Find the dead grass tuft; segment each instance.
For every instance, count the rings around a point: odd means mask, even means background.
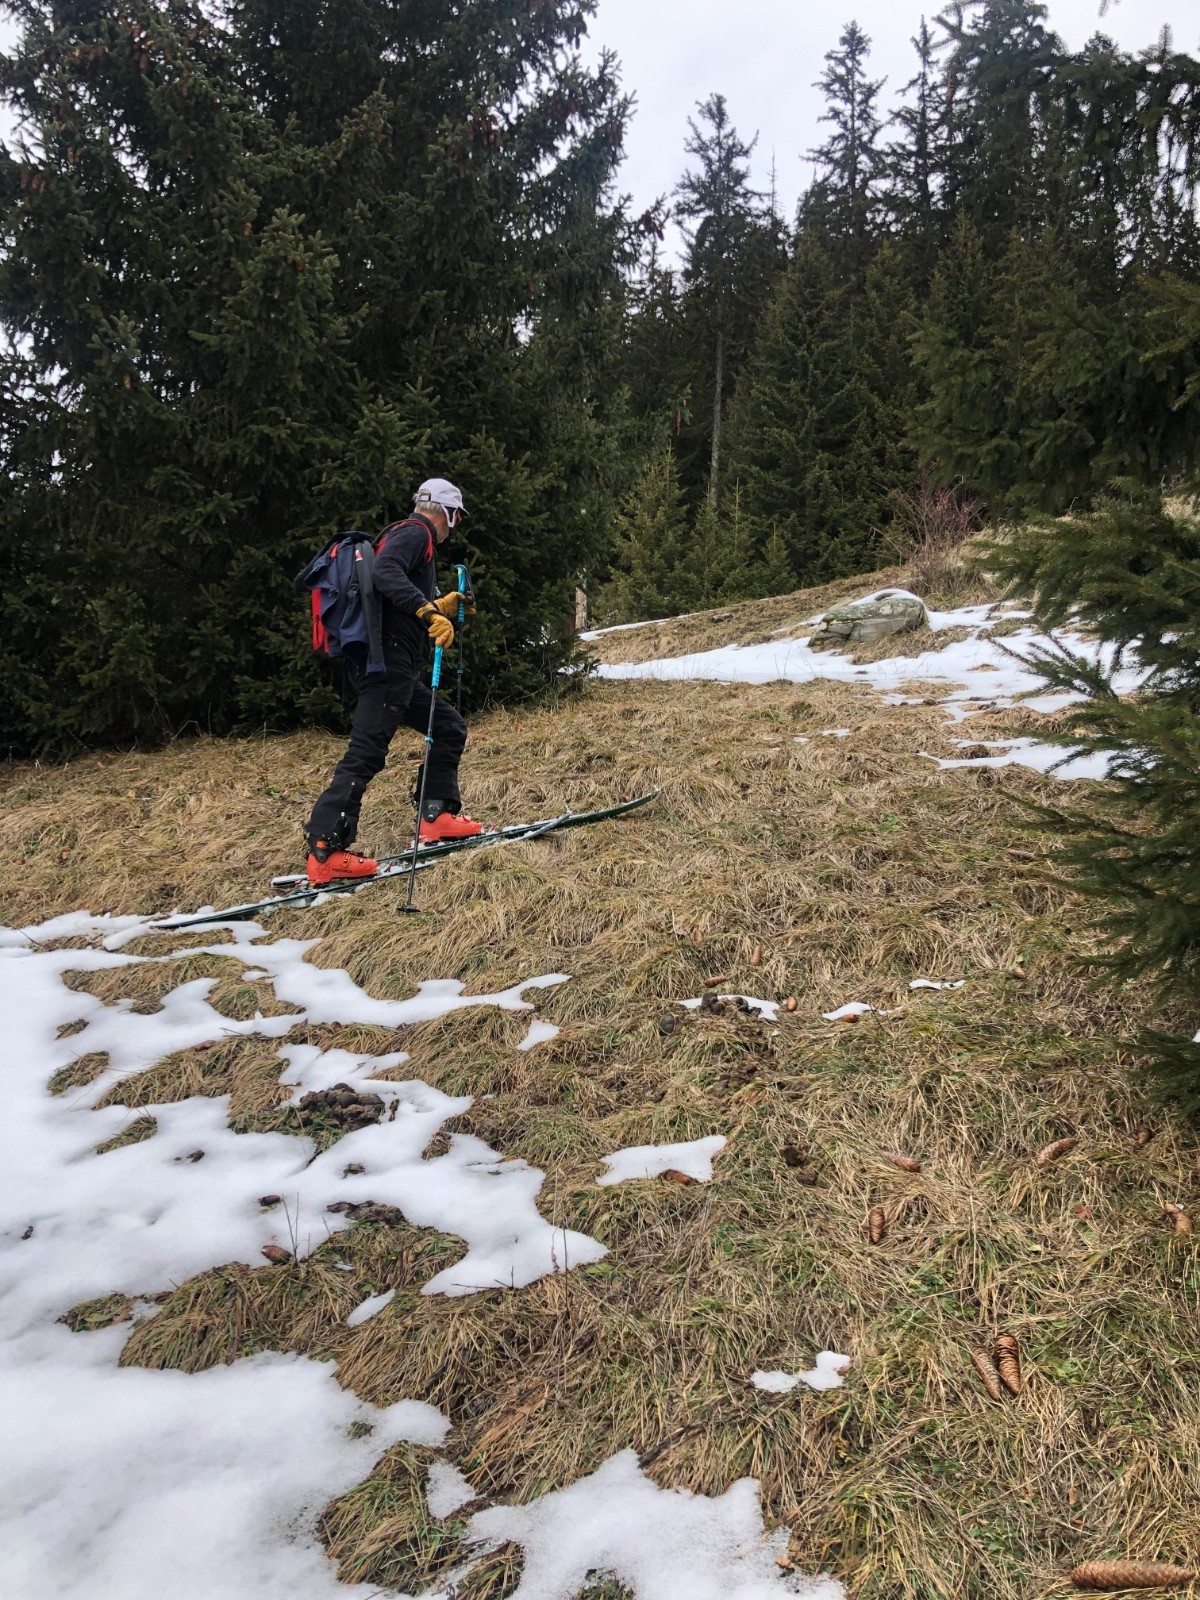
[[[151,1116],[143,1116],[134,1119],[118,1134],[96,1146],[94,1151],[98,1156],[125,1146],[138,1143],[154,1136],[157,1131],[157,1120]]]
[[[291,1093],[278,1079],[284,1068],[274,1041],[237,1036],[173,1053],[151,1067],[119,1080],[97,1101],[97,1108],[111,1106],[134,1107],[170,1103],[194,1096],[230,1096],[230,1123],[241,1132],[250,1118],[271,1114]]]
[[[133,1302],[128,1296],[116,1293],[79,1303],[68,1310],[58,1320],[74,1332],[98,1330],[130,1319],[133,1312]]]
[[[463,1251],[459,1241],[404,1225],[356,1222],[282,1267],[225,1267],[190,1280],[129,1337],[124,1362],[193,1370],[271,1347],[338,1361],[339,1380],[368,1401],[423,1398],[452,1417],[448,1452],[484,1497],[522,1500],[567,1483],[631,1446],[658,1482],[718,1494],[742,1474],[760,1478],[768,1522],[790,1527],[796,1566],[845,1575],[859,1600],[1028,1600],[1080,1559],[1127,1549],[1200,1561],[1197,1240],[1162,1226],[1164,1202],[1196,1208],[1197,1135],[1158,1109],[1145,1146],[1130,1133],[1148,1113],[1132,1048],[1149,993],[1093,989],[1076,965],[1078,910],[1047,878],[1044,845],[1016,800],[1062,792],[1027,770],[940,772],[916,752],[956,753],[951,739],[1022,732],[1028,711],[986,712],[961,731],[935,705],[886,706],[852,686],[604,683],[559,712],[496,712],[475,724],[465,775],[474,814],[511,819],[597,805],[661,785],[658,805],[622,823],[448,861],[419,882],[423,918],[396,917],[393,887],[273,920],[274,936],[323,937],[309,959],[346,968],[375,995],[411,995],[424,978],[453,977],[477,994],[557,969],[573,981],[532,996],[559,1036],[518,1054],[530,1017],[482,1007],[409,1029],[296,1029],[291,1037],[362,1052],[410,1052],[393,1074],[478,1098],[453,1126],[543,1168],[542,1212],[607,1244],[605,1261],[526,1288],[438,1300],[419,1289]],[[337,748],[314,735],[9,772],[0,857],[21,921],[72,907],[96,884],[114,911],[241,899],[290,860],[286,839]],[[428,1586],[462,1558],[454,1522],[433,1523],[420,1496],[427,1457],[403,1447],[325,1514],[322,1535],[346,1580]],[[106,1103],[141,1106],[191,1093],[231,1094],[236,1125],[290,1127],[273,1043],[239,1038],[173,1057],[111,1090]],[[596,1184],[601,1158],[621,1145],[727,1134],[712,1184]],[[693,619],[608,637],[604,649],[673,653],[752,630],[751,609],[737,608],[736,624]],[[722,973],[719,989],[799,1002],[773,1025],[730,1012],[658,1026]],[[806,1369],[821,1348],[853,1354],[843,1389],[772,1395],[749,1383],[756,1368]],[[1024,1392],[997,1405],[982,1389],[969,1357],[1001,1330],[1021,1343]],[[371,794],[369,843],[394,846],[407,829],[405,747]],[[457,1592],[495,1597],[516,1583],[513,1552],[480,1563]],[[760,631],[848,597],[848,585],[760,607]],[[387,1310],[358,1329],[344,1325],[350,1307],[383,1287],[397,1290]],[[79,852],[78,877],[43,872],[39,838]],[[856,1024],[825,1023],[820,1014],[855,998],[879,1008]],[[1037,1151],[1068,1135],[1079,1142],[1063,1160],[1038,1170]],[[887,1237],[873,1248],[861,1228],[874,1205],[888,1216]],[[910,993],[914,977],[968,979],[958,991]],[[113,811],[128,818],[121,864],[107,854]],[[851,737],[794,744],[795,733],[849,726]],[[899,1171],[887,1151],[919,1158],[921,1172]]]
[[[85,1087],[99,1077],[108,1069],[110,1062],[107,1052],[94,1052],[82,1055],[67,1065],[55,1071],[48,1080],[47,1087],[52,1095],[61,1095],[72,1089]]]

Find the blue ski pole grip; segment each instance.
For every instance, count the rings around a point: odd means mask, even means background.
[[[456,586],[459,592],[464,598],[460,598],[457,611],[457,619],[460,630],[465,620],[465,597],[470,591],[470,581],[467,567],[463,564],[457,564],[456,569]]]
[[[435,647],[432,670],[431,687],[435,692],[438,688],[440,683],[443,654],[443,647],[439,645]]]

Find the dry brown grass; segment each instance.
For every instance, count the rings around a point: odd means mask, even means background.
[[[836,580],[824,586],[764,600],[745,602],[607,633],[587,643],[588,655],[602,663],[639,662],[705,651],[729,645],[747,646],[803,633],[807,622],[827,610],[853,601],[885,587],[904,587],[921,595],[932,609],[945,609],[995,600],[999,592],[983,573],[955,558],[953,583],[941,590],[924,582],[918,587],[913,568],[899,565],[871,574]],[[839,641],[830,641],[828,648],[850,654],[856,661],[869,661],[943,646],[966,634],[948,630],[935,635],[926,632],[895,636],[872,645],[847,646]]]
[[[710,610],[603,634],[586,645],[589,655],[602,662],[640,662],[665,656],[697,652],[731,644],[746,645],[796,633],[809,618],[884,586],[903,586],[908,569],[893,566],[876,574],[836,580],[819,588],[797,591],[792,594],[716,607]]]
[[[443,1301],[418,1292],[462,1247],[430,1231],[357,1222],[300,1264],[222,1268],[185,1283],[126,1344],[125,1362],[196,1369],[265,1347],[338,1360],[340,1380],[368,1400],[429,1399],[453,1419],[449,1453],[485,1498],[527,1498],[568,1482],[631,1445],[658,1481],[718,1493],[745,1473],[761,1478],[768,1520],[790,1525],[797,1565],[835,1570],[861,1600],[1032,1600],[1079,1559],[1128,1552],[1195,1564],[1200,1558],[1198,1242],[1162,1225],[1162,1201],[1200,1208],[1196,1135],[1144,1101],[1130,1036],[1148,1001],[1141,990],[1093,991],[1073,961],[1075,908],[1045,877],[1018,797],[1062,791],[1024,769],[941,772],[915,753],[1020,729],[1031,712],[989,712],[956,729],[930,704],[889,708],[854,686],[599,684],[556,712],[497,713],[477,724],[464,775],[473,812],[508,819],[597,805],[661,785],[658,805],[624,822],[446,862],[419,881],[423,918],[394,916],[395,887],[273,920],[271,934],[323,938],[311,960],[347,968],[373,995],[402,995],[427,976],[458,976],[474,992],[557,969],[574,979],[537,1000],[561,1035],[525,1055],[514,1048],[529,1019],[480,1009],[407,1030],[309,1030],[315,1042],[413,1055],[396,1073],[481,1097],[459,1124],[544,1168],[543,1212],[608,1244],[606,1261],[524,1289]],[[10,772],[1,857],[20,921],[88,902],[115,911],[238,900],[291,860],[287,841],[338,746],[319,734],[267,742],[181,745],[154,756],[94,757],[57,772]],[[435,1524],[420,1498],[427,1456],[402,1447],[325,1514],[323,1534],[344,1578],[381,1585],[424,1583],[461,1558],[461,1518]],[[266,1041],[235,1039],[121,1086],[125,1105],[191,1092],[230,1092],[269,1116],[278,1068]],[[645,1182],[598,1189],[599,1158],[620,1145],[728,1134],[711,1185]],[[734,1015],[693,1018],[664,1038],[657,1019],[719,972],[744,993],[798,996],[798,1011],[771,1025]],[[807,1367],[822,1347],[853,1353],[844,1389],[767,1395],[748,1382],[755,1367]],[[968,1357],[1001,1329],[1020,1339],[1026,1387],[1018,1399],[989,1400]],[[404,745],[369,804],[370,842],[396,846],[406,829]],[[511,1593],[520,1559],[508,1551],[469,1580],[473,1600]],[[820,1013],[853,998],[892,1012],[849,1025],[822,1022]],[[387,1310],[356,1329],[343,1320],[365,1292],[397,1290]],[[1070,1134],[1079,1145],[1043,1171],[1033,1161],[1044,1144]],[[917,977],[969,979],[954,993],[909,993]],[[873,1205],[886,1209],[889,1233],[873,1248],[862,1228]],[[649,653],[694,647],[688,618]],[[812,1187],[782,1157],[798,1145],[817,1169]],[[828,725],[853,728],[849,739],[793,741]],[[900,1172],[883,1152],[918,1156],[922,1172]],[[1139,1147],[1131,1131],[1146,1116],[1156,1135]],[[789,596],[798,616],[830,602]]]

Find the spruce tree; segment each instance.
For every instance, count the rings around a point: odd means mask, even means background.
[[[828,139],[808,154],[818,167],[817,177],[802,206],[802,224],[818,234],[844,270],[852,274],[865,269],[876,230],[877,187],[883,163],[879,142],[881,122],[876,102],[884,80],[871,80],[867,71],[871,40],[853,20],[841,32],[837,48],[826,53],[824,71],[815,85],[825,97],[825,109],[818,120],[832,124]]]
[[[904,98],[891,119],[900,131],[897,139],[885,150],[883,162],[887,183],[884,201],[897,237],[905,243],[922,293],[932,278],[940,250],[944,246],[953,203],[948,172],[952,142],[953,97],[939,69],[937,39],[923,16],[917,34],[911,41],[917,56],[917,73],[902,90]]]
[[[1046,135],[1055,80],[1065,60],[1061,42],[1046,27],[1047,8],[1037,0],[982,0],[960,12],[944,13],[941,22],[948,36],[946,78],[954,88],[956,129],[953,183],[956,207],[981,233],[989,250],[999,250],[1013,229],[1025,234],[1047,219],[1048,169]]]
[[[698,107],[700,121],[690,119],[686,153],[696,159],[698,166],[687,171],[678,186],[675,213],[684,226],[688,246],[683,270],[685,316],[693,350],[692,425],[681,442],[691,485],[706,466],[709,503],[718,505],[724,402],[749,347],[761,309],[782,265],[782,245],[777,218],[762,206],[763,196],[750,187],[748,163],[755,141],[744,143],[731,123],[724,97],[714,93]],[[703,462],[695,458],[698,444],[706,446]]]
[[[471,0],[456,9],[396,8],[386,0],[234,5],[220,23],[184,0],[134,0],[118,14],[28,0],[22,38],[4,65],[2,91],[19,130],[0,155],[6,252],[0,271],[0,317],[10,337],[0,389],[0,455],[12,486],[0,513],[9,605],[25,626],[4,644],[16,691],[4,710],[0,741],[15,751],[162,735],[196,723],[214,731],[323,715],[334,703],[307,658],[303,619],[289,580],[318,542],[341,526],[375,526],[407,509],[414,484],[434,470],[462,481],[473,516],[462,544],[483,601],[472,632],[475,692],[521,695],[553,681],[572,644],[564,627],[576,574],[608,545],[609,480],[622,450],[618,300],[628,229],[609,192],[627,110],[609,60],[586,69],[576,53],[584,16],[569,0]]]
[[[1103,497],[1091,515],[1028,523],[990,549],[989,566],[1010,583],[1013,593],[1032,597],[1042,626],[1083,626],[1103,647],[1098,659],[1059,647],[1033,652],[1049,687],[1075,697],[1064,726],[1045,737],[1108,758],[1110,781],[1042,810],[1043,819],[1062,839],[1055,863],[1090,904],[1101,953],[1093,961],[1119,982],[1150,975],[1159,990],[1163,1009],[1151,1020],[1147,1040],[1162,1088],[1194,1113],[1200,1112],[1200,1044],[1195,1040],[1195,1000],[1200,973],[1200,656],[1200,520],[1165,514],[1159,491],[1132,486]],[[1117,695],[1114,677],[1121,665],[1137,663],[1144,673],[1136,694]],[[1187,488],[1200,490],[1200,476],[1192,475]]]
[[[744,485],[747,513],[757,533],[761,560],[773,530],[787,559],[774,561],[775,582],[786,574],[807,585],[871,568],[877,557],[879,529],[889,518],[888,490],[911,480],[916,464],[906,436],[915,393],[906,346],[915,311],[906,263],[897,251],[882,249],[860,284],[843,282],[823,245],[805,233],[765,319],[739,391],[731,423],[734,469]]]

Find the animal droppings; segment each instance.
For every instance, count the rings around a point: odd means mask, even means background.
[[[1143,1121],[1138,1123],[1133,1132],[1134,1143],[1138,1148],[1143,1147],[1149,1143],[1153,1136],[1154,1131],[1147,1122]]]
[[[728,974],[721,974],[704,979],[704,987],[710,989],[718,987],[731,981]]]
[[[798,1002],[795,996],[788,996],[784,1003],[785,1012],[794,1013],[798,1007]]]
[[[1196,1572],[1175,1565],[1157,1562],[1122,1560],[1087,1562],[1074,1568],[1070,1575],[1072,1581],[1077,1587],[1107,1590],[1154,1587],[1179,1587],[1194,1580]]]
[[[276,1194],[270,1194],[259,1197],[258,1204],[265,1208],[272,1207],[281,1203],[282,1197]]]
[[[1068,1136],[1056,1140],[1043,1147],[1038,1153],[1035,1159],[1035,1167],[1044,1168],[1067,1154],[1076,1147],[1079,1141],[1076,1136]]]
[[[657,1026],[659,1034],[664,1037],[671,1035],[677,1028],[680,1020],[673,1014],[665,1014],[659,1018]]]
[[[972,1345],[967,1348],[971,1362],[985,1389],[992,1399],[998,1401],[1002,1399],[1003,1392],[995,1371],[985,1352]]]
[[[868,1218],[867,1229],[869,1239],[872,1244],[880,1244],[886,1236],[887,1228],[886,1214],[882,1206],[875,1206],[871,1211]]]
[[[883,1152],[883,1158],[902,1171],[913,1174],[922,1172],[922,1165],[920,1161],[912,1157],[895,1152]]]
[[[1006,1388],[1014,1395],[1020,1395],[1022,1388],[1022,1380],[1019,1353],[1019,1345],[1014,1335],[1003,1333],[996,1336],[993,1346],[993,1359],[1001,1380]]]
[[[348,1132],[379,1122],[384,1110],[384,1101],[378,1094],[354,1090],[347,1083],[338,1083],[327,1089],[306,1093],[299,1102],[299,1117],[302,1124],[308,1126],[321,1122],[330,1122]]]
[[[755,945],[751,951],[750,960],[750,964],[754,966],[760,965],[762,960],[762,953],[761,946]]]

